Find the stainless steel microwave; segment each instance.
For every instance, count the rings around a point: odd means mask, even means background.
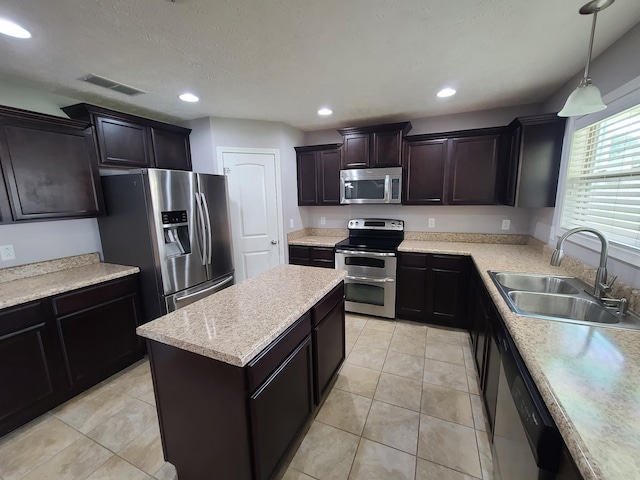
[[[402,167],[396,167],[392,168],[358,169],[340,170],[340,189],[341,204],[401,204],[402,172]]]

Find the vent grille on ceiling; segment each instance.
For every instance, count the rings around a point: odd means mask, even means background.
[[[89,74],[82,78],[82,80],[95,85],[112,90],[131,96],[134,96],[146,93],[142,91],[97,75]]]

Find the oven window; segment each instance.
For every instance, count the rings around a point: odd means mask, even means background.
[[[368,199],[383,200],[385,197],[385,180],[383,179],[378,180],[369,179],[365,180],[350,180],[345,183],[345,199]]]
[[[380,268],[385,268],[385,260],[379,258],[355,257],[345,256],[344,261],[345,265],[356,266],[360,266]]]
[[[352,283],[345,283],[345,297],[346,301],[380,306],[384,306],[384,295],[385,291],[384,287],[380,287],[366,284]]]

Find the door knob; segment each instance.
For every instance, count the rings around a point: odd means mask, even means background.
[[[276,245],[278,243],[277,240],[271,240],[271,244]]]

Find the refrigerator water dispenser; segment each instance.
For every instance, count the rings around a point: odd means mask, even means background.
[[[162,211],[162,224],[166,256],[171,257],[192,253],[189,239],[189,227],[187,219],[187,213],[184,209],[179,211]]]

